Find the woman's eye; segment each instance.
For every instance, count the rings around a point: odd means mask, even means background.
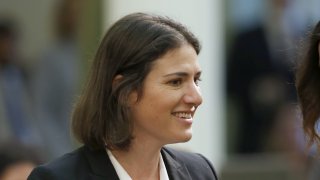
[[[199,78],[195,78],[194,81],[197,86],[200,84],[198,83],[202,80]]]
[[[182,80],[178,79],[174,80],[172,80],[168,82],[168,84],[174,86],[178,86],[182,84]]]

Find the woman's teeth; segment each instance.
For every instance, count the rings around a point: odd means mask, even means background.
[[[181,113],[174,113],[175,116],[181,118],[188,119],[192,118],[192,114],[190,113],[185,113],[179,112]]]

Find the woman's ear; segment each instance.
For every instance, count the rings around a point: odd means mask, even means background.
[[[128,97],[129,98],[124,101],[126,101],[125,104],[127,104],[129,106],[133,105],[137,102],[138,96],[138,94],[136,90],[134,90],[131,92],[130,93]],[[112,87],[113,89],[117,87],[119,83],[123,80],[123,76],[119,74],[115,76],[112,82]]]
[[[115,76],[112,82],[112,87],[113,89],[120,83],[123,78],[123,76],[119,74]]]

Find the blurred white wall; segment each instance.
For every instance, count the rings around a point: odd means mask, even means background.
[[[191,141],[187,143],[179,144],[178,147],[187,149],[191,151],[200,152],[211,160],[218,171],[225,159],[226,154],[225,145],[225,129],[224,106],[224,94],[223,90],[224,82],[224,46],[223,33],[224,29],[223,4],[223,0],[174,0],[163,0],[159,1],[155,0],[106,0],[104,6],[104,13],[105,21],[103,32],[114,22],[121,17],[131,12],[135,12],[139,11],[146,12],[150,12],[169,16],[181,22],[191,29],[200,40],[203,48],[199,58],[203,72],[202,81],[200,85],[204,99],[204,103],[200,107],[196,115],[193,130],[194,133]]]

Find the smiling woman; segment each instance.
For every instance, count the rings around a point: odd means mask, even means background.
[[[140,13],[134,13],[124,17],[116,22],[108,31],[102,41],[94,59],[88,81],[83,93],[75,107],[72,119],[73,133],[84,146],[52,162],[34,169],[28,180],[45,179],[51,180],[60,179],[106,179],[118,179],[122,180],[133,179],[163,180],[174,179],[189,180],[187,179],[215,180],[217,177],[212,165],[206,158],[198,154],[183,152],[164,147],[164,145],[188,141],[192,136],[193,117],[197,108],[202,102],[199,86],[201,71],[197,58],[200,51],[200,45],[195,36],[182,25],[169,18],[155,15]]]

